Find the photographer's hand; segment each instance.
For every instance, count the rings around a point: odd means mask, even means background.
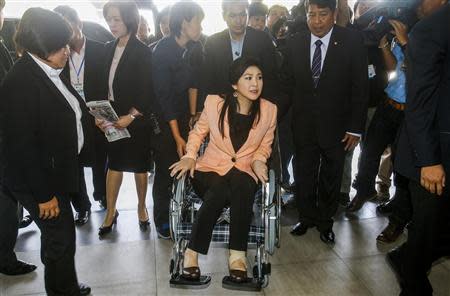
[[[394,32],[399,43],[402,46],[406,45],[408,42],[408,27],[403,23],[397,20],[389,20],[389,22],[392,26],[394,28]]]

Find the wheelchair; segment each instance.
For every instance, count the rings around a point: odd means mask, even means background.
[[[274,254],[276,248],[280,248],[280,240],[281,228],[280,224],[281,216],[281,170],[277,135],[274,140],[272,156],[268,161],[269,172],[268,173],[269,181],[261,185],[256,194],[253,209],[253,217],[249,232],[248,243],[248,249],[256,249],[256,253],[253,266],[253,278],[248,278],[245,283],[234,283],[227,275],[222,279],[222,286],[227,289],[247,291],[259,291],[268,285],[271,268],[269,256]],[[170,227],[171,237],[174,242],[170,264],[170,286],[176,288],[200,289],[208,287],[211,280],[210,276],[202,275],[198,281],[185,280],[182,276],[184,251],[187,247],[196,214],[201,205],[202,201],[195,193],[189,177],[186,173],[178,180],[174,181],[170,206]],[[211,243],[212,246],[228,245],[229,239],[229,208],[225,208],[217,222],[213,231]]]

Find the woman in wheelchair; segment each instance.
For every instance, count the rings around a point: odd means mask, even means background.
[[[246,255],[248,235],[251,221],[253,204],[258,182],[268,182],[266,161],[270,157],[276,126],[277,110],[275,105],[260,97],[263,86],[263,77],[260,65],[255,59],[243,57],[234,61],[230,70],[230,82],[235,92],[224,96],[211,95],[206,98],[203,111],[194,129],[190,132],[186,148],[187,152],[180,161],[171,166],[171,176],[179,177],[188,172],[193,179],[194,189],[203,200],[192,229],[190,241],[185,253],[182,277],[188,280],[197,280],[201,277],[198,262],[198,253],[207,254],[214,226],[224,207],[230,206],[230,233],[229,246],[230,250],[229,265],[230,279],[238,284],[247,280],[247,272]],[[197,154],[203,141],[209,134],[209,142],[204,154],[197,159]]]

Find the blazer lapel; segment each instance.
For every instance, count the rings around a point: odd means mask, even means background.
[[[338,35],[339,35],[338,28],[335,26],[331,35],[326,54],[320,77],[319,83],[320,85],[320,80],[326,77],[326,74],[332,66],[336,64],[336,60],[338,51],[341,44],[341,42]]]
[[[224,125],[224,132],[225,136],[223,139],[225,148],[226,148],[229,154],[230,155],[234,155],[236,154],[236,150],[235,152],[231,139],[229,126],[228,115],[228,109],[226,113],[225,112]]]
[[[122,68],[129,63],[127,62],[129,58],[129,57],[133,55],[134,45],[135,47],[135,42],[140,42],[132,35],[131,35],[129,40],[120,59],[119,63],[118,63],[113,82],[113,89],[114,93],[117,93],[115,87],[117,87],[117,82],[118,78],[122,72]],[[114,52],[113,55],[114,57]]]
[[[231,64],[233,61],[233,57],[231,45],[231,41],[228,29],[224,31],[223,32],[224,36],[223,37],[223,43],[222,47],[224,50],[224,64],[227,65],[231,65]]]

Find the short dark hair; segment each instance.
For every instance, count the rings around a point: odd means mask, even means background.
[[[248,11],[249,17],[256,16],[267,16],[268,12],[268,8],[265,4],[258,2],[254,2],[249,5]]]
[[[270,13],[273,9],[278,9],[278,8],[286,10],[287,14],[289,14],[289,10],[287,9],[288,8],[282,5],[277,4],[273,5],[269,8],[268,13],[269,15]]]
[[[59,14],[49,10],[41,8],[30,8],[25,11],[22,17],[15,35],[14,41],[19,51],[27,51],[43,59],[47,59],[49,55],[59,50],[68,44],[72,36],[72,29],[68,22]]]
[[[81,21],[78,14],[76,10],[69,6],[65,5],[60,5],[55,8],[54,9],[53,11],[58,13],[61,15],[71,23],[76,24],[81,24]]]
[[[131,33],[132,35],[136,35],[139,25],[140,20],[140,16],[138,8],[135,2],[133,1],[113,0],[109,0],[103,7],[103,15],[106,20],[107,13],[109,9],[114,7],[118,9],[121,16],[123,22],[127,28],[128,33]]]
[[[0,0],[0,10],[4,8],[5,6],[5,0]]]
[[[235,5],[245,5],[247,9],[249,6],[248,0],[222,0],[222,11],[223,13],[227,12],[230,6]]]
[[[337,4],[336,0],[305,0],[305,7],[306,13],[309,9],[309,6],[314,4],[315,5],[316,5],[320,8],[330,8],[330,10],[334,12],[336,9]]]
[[[200,5],[192,1],[188,1],[180,1],[172,5],[170,9],[169,18],[169,22],[170,34],[179,37],[181,33],[181,30],[183,21],[189,22],[196,16],[202,19],[204,18],[204,14],[203,10]]]

